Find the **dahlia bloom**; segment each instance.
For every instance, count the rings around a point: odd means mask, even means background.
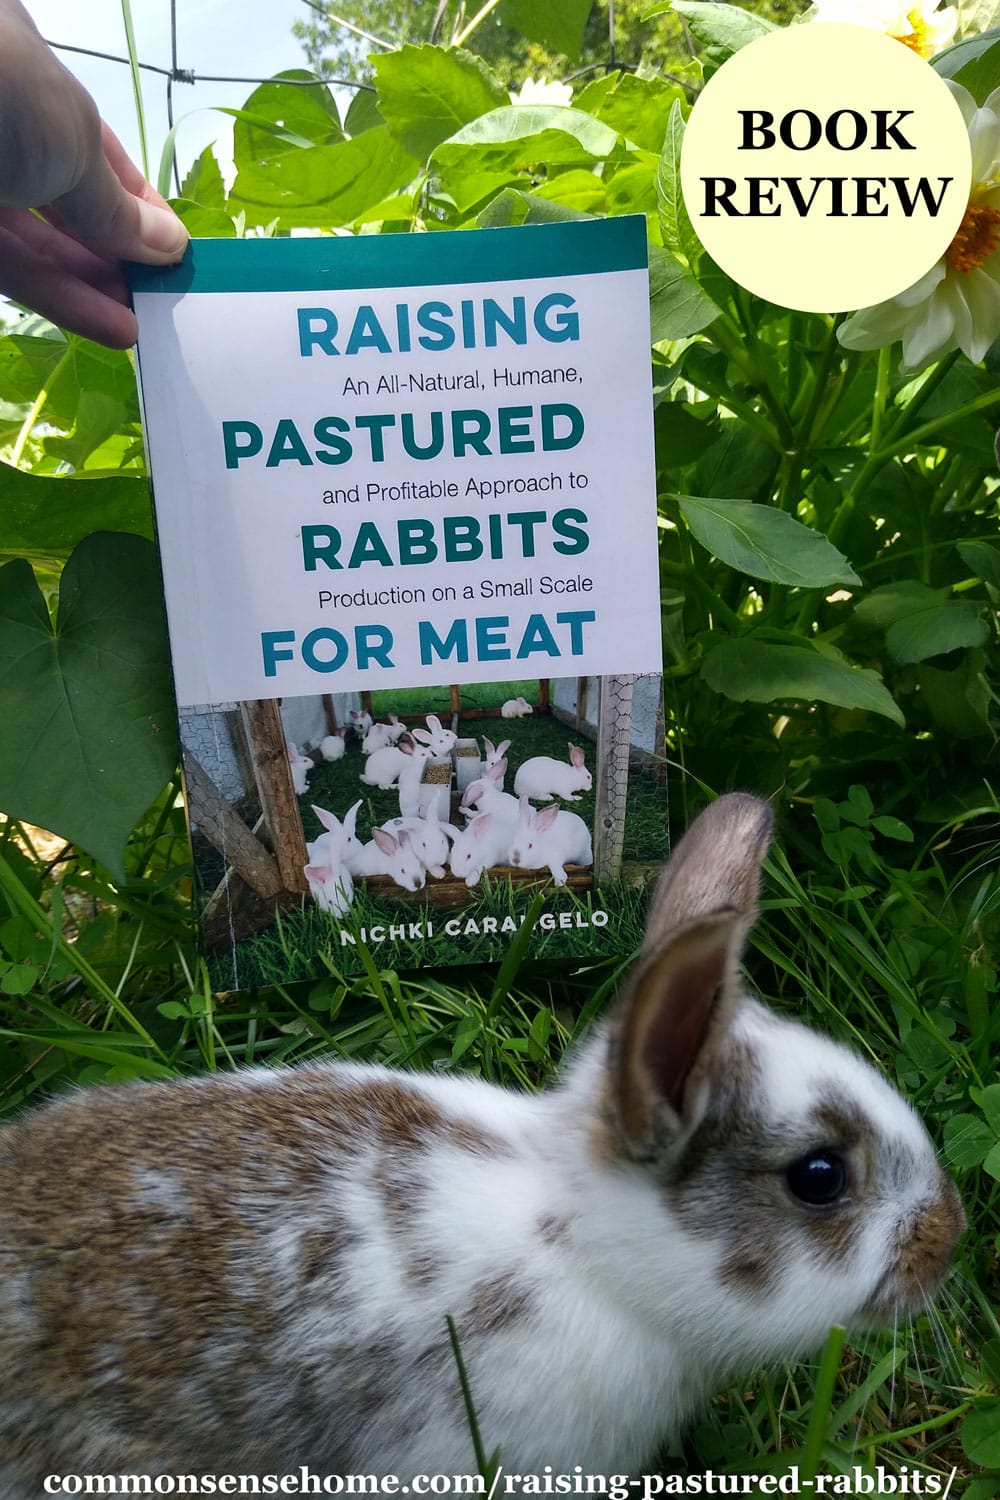
[[[899,40],[925,58],[930,58],[952,41],[957,27],[958,15],[955,7],[936,8],[937,0],[920,0],[910,5],[906,0],[816,0],[815,9],[809,20],[847,23],[881,31]]]
[[[948,85],[960,106],[969,133],[972,156],[972,188],[963,220],[944,256],[915,284],[892,299],[854,313],[838,328],[838,339],[848,349],[873,350],[902,340],[902,370],[916,371],[957,348],[977,364],[1000,334],[1000,89],[994,91],[979,109],[966,89],[948,80]]]

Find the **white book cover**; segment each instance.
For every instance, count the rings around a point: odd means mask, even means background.
[[[514,228],[402,235],[195,241],[177,268],[132,268],[141,391],[165,590],[203,934],[219,989],[358,969],[364,944],[381,967],[499,960],[523,928],[528,954],[556,957],[628,951],[641,931],[644,875],[661,862],[666,844],[659,599],[645,227],[639,217]]]

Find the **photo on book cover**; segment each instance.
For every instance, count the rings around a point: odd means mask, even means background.
[[[182,713],[181,728],[198,893],[198,917],[214,985],[221,990],[287,982],[329,972],[361,973],[367,953],[377,966],[409,969],[446,964],[500,962],[527,920],[526,953],[535,958],[597,958],[633,950],[641,937],[649,883],[660,867],[667,840],[666,765],[662,755],[662,679],[652,674],[471,684],[204,707]],[[295,801],[280,799],[290,769]],[[253,830],[268,827],[268,848]]]

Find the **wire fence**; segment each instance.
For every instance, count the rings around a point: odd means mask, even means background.
[[[167,123],[171,136],[171,173],[179,196],[180,178],[175,140],[174,85],[191,86],[206,83],[260,85],[274,82],[293,88],[314,88],[318,84],[364,92],[376,92],[371,84],[351,78],[322,75],[297,79],[277,75],[259,76],[224,75],[200,72],[193,68],[180,65],[178,54],[177,0],[170,0],[170,36],[171,58],[169,66],[74,44],[45,39],[53,50],[110,62],[164,78]],[[608,56],[600,62],[588,64],[567,74],[561,81],[571,83],[594,71],[634,71],[635,65],[622,60],[616,55],[615,32],[615,0],[607,0],[608,18]],[[388,50],[395,48],[399,42],[378,37],[332,11],[318,0],[302,0],[303,5],[320,15],[327,23],[340,28],[368,44]],[[440,21],[445,11],[445,0],[440,0],[429,40],[439,42]],[[461,35],[463,41],[483,16],[495,6],[497,0],[488,1]],[[137,89],[138,124],[145,154],[145,128]],[[131,23],[127,2],[124,6],[126,30],[131,45]]]

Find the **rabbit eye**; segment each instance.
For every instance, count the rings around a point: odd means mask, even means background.
[[[801,1201],[810,1205],[823,1206],[832,1204],[844,1195],[848,1181],[848,1173],[845,1161],[837,1152],[826,1148],[821,1148],[808,1153],[791,1164],[786,1170],[786,1180],[793,1195]]]

